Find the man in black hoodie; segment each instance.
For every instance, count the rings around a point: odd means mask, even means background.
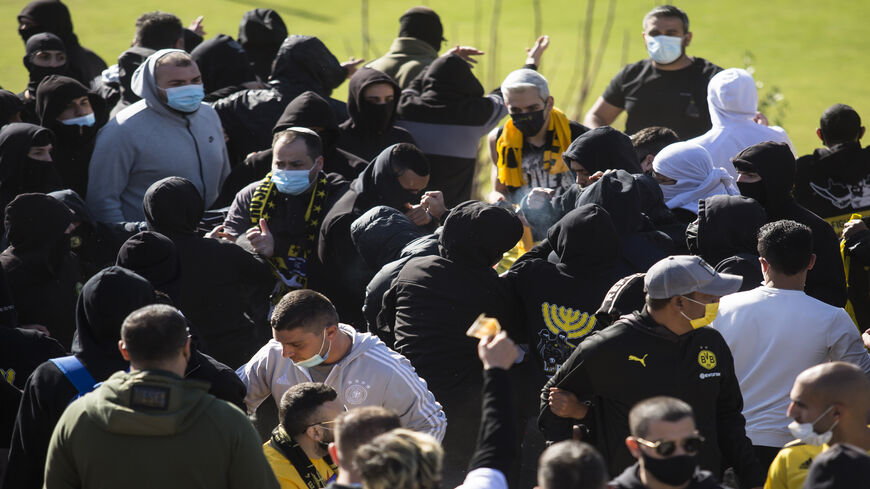
[[[206,95],[205,102],[213,101],[246,88],[262,88],[266,86],[257,81],[246,52],[233,38],[224,34],[219,34],[214,37],[203,42],[191,51],[191,56],[200,69]]]
[[[786,143],[764,142],[747,148],[732,159],[738,174],[737,184],[742,195],[753,198],[761,204],[767,212],[769,222],[786,219],[806,225],[813,231],[813,251],[816,256],[815,266],[808,273],[805,291],[809,295],[836,307],[844,307],[847,300],[846,280],[837,237],[828,223],[795,201],[792,194],[795,172],[795,159]]]
[[[181,177],[169,177],[153,183],[145,194],[143,205],[149,229],[168,236],[177,247],[184,273],[181,279],[180,294],[186,316],[199,328],[212,356],[233,368],[243,365],[259,348],[266,338],[258,337],[257,332],[266,330],[257,326],[259,321],[265,321],[265,317],[253,314],[253,310],[263,310],[256,305],[265,299],[274,282],[268,265],[257,256],[228,241],[199,237],[198,226],[204,211],[202,197],[191,182]]]
[[[271,71],[273,62],[282,44],[288,33],[284,22],[279,13],[272,9],[258,8],[244,13],[238,29],[238,41],[248,54],[251,65],[256,75],[261,82],[267,82]]]
[[[36,98],[36,93],[39,83],[46,77],[50,75],[71,75],[65,46],[60,38],[49,32],[32,35],[25,45],[25,54],[23,58],[23,63],[28,72],[29,77],[27,87],[18,96],[23,105],[21,115],[23,121],[34,123],[39,123],[40,120],[35,108]]]

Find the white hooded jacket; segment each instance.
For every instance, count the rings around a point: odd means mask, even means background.
[[[172,49],[156,51],[133,74],[132,89],[142,99],[121,111],[100,130],[90,164],[88,181],[87,206],[96,220],[102,222],[145,221],[142,201],[146,191],[151,184],[166,177],[179,176],[190,180],[204,198],[206,210],[215,201],[230,170],[229,161],[220,120],[215,110],[203,102],[194,113],[185,114],[171,109],[160,98],[154,74],[158,58],[170,53],[183,51]]]
[[[334,388],[338,393],[338,399],[349,409],[364,406],[379,406],[390,409],[398,414],[403,427],[430,434],[441,441],[445,434],[447,422],[442,408],[428,389],[426,381],[419,377],[410,362],[403,356],[391,350],[376,337],[368,333],[359,333],[348,325],[340,324],[339,329],[352,338],[352,345],[346,356],[334,365],[324,383]],[[271,394],[278,406],[284,393],[293,385],[312,381],[308,368],[297,366],[292,360],[283,357],[281,344],[273,339],[261,348],[247,364],[235,371],[248,388],[245,402],[249,412],[253,412]]]
[[[776,126],[769,127],[753,121],[757,111],[758,97],[755,81],[750,73],[743,69],[731,68],[717,73],[709,82],[707,99],[711,117],[712,127],[708,132],[689,141],[704,147],[710,155],[714,166],[726,169],[733,178],[737,179],[737,173],[730,159],[745,149],[756,144],[767,141],[782,142],[788,144],[793,154],[797,157],[794,146],[783,128]]]

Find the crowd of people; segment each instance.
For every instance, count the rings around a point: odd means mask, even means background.
[[[171,12],[148,12],[135,19],[133,43],[111,66],[77,41],[69,9],[59,0],[34,0],[17,16],[29,81],[20,93],[0,89],[0,395],[0,480],[3,488],[153,487],[330,489],[512,489],[859,488],[870,482],[870,215],[870,151],[859,144],[865,130],[855,109],[837,102],[821,114],[817,134],[823,147],[799,157],[786,131],[758,112],[758,93],[751,73],[686,54],[692,38],[687,13],[671,5],[656,6],[641,19],[648,57],[619,70],[580,123],[558,109],[547,80],[538,70],[551,39],[538,37],[497,88],[487,93],[472,69],[482,51],[459,44],[442,52],[444,27],[433,9],[414,6],[399,17],[399,34],[382,58],[340,62],[318,37],[292,32],[274,9],[245,11],[236,38],[223,33],[206,40],[201,16],[187,27]],[[487,196],[474,195],[481,157],[493,187]],[[624,131],[610,126],[623,111],[627,114]],[[332,96],[347,81],[346,103]]]

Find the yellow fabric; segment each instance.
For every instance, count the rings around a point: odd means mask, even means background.
[[[521,187],[525,185],[522,169],[522,150],[524,137],[509,118],[496,144],[498,157],[497,168],[499,181],[510,187]],[[570,121],[559,109],[553,108],[550,115],[547,134],[552,139],[546,143],[543,158],[544,170],[552,174],[562,173],[569,169],[563,160],[561,155],[571,143]],[[512,156],[513,166],[509,166],[510,155]],[[551,149],[558,149],[557,153]]]
[[[829,445],[815,446],[807,445],[796,441],[787,445],[778,453],[770,467],[764,489],[802,489],[812,461],[817,455],[828,449]]]
[[[850,257],[845,252],[845,246],[846,240],[842,239],[840,243],[840,253],[844,267],[847,290],[849,285]],[[855,314],[854,307],[851,300],[847,299],[845,309],[856,326],[861,331]],[[853,213],[847,221],[862,219],[863,215]]]
[[[280,485],[281,489],[308,489],[296,468],[279,452],[267,442],[263,446],[264,454],[276,477]],[[325,481],[331,478],[336,474],[322,458],[314,461],[314,465],[320,475]]]

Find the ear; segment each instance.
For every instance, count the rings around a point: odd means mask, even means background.
[[[630,452],[632,456],[636,459],[640,459],[641,457],[640,450],[637,441],[633,437],[629,436],[630,437],[626,437],[625,442],[626,446]]]
[[[322,438],[322,436],[319,430],[314,426],[308,426],[310,427],[306,428],[305,434],[311,439],[316,441],[320,441]]]
[[[547,99],[545,103],[545,111],[547,112],[551,111],[554,107],[554,99],[552,95],[550,95]]]
[[[186,361],[189,361],[191,357],[192,353],[191,352],[191,338],[188,338],[183,347],[182,352],[184,357]]]
[[[764,274],[768,273],[770,266],[769,262],[765,261],[767,260],[759,256],[759,260],[761,267],[763,275]]]
[[[339,330],[338,326],[334,324],[334,325],[329,326],[325,329],[326,333],[326,337],[327,341],[331,341],[335,338],[339,331]]]
[[[684,40],[684,46],[687,47],[689,46],[693,36],[692,32],[688,32],[685,37]]]
[[[654,169],[653,168],[652,164],[654,160],[654,155],[650,154],[648,154],[643,160],[641,163],[641,167],[642,171],[646,172],[650,172]]]
[[[822,141],[823,144],[825,144],[825,141],[820,128],[817,128],[816,130],[816,134],[818,138]]]
[[[118,348],[120,352],[122,357],[125,361],[129,362],[130,360],[129,354],[126,349],[123,340],[119,340],[118,343]]]
[[[175,44],[174,48],[183,50],[184,48],[184,36],[181,36]]]
[[[815,255],[817,254],[812,254],[811,257],[807,270],[812,270],[815,264],[817,256]]]
[[[675,296],[671,298],[671,305],[679,309],[683,309],[683,298],[680,296]]]
[[[323,170],[324,164],[324,160],[323,156],[319,156],[314,162],[314,166],[312,168],[313,173],[314,177],[312,178],[316,179],[318,174]]]
[[[335,442],[330,442],[328,445],[328,452],[334,463],[340,466],[341,465],[341,461],[339,458],[336,445],[335,446]]]

